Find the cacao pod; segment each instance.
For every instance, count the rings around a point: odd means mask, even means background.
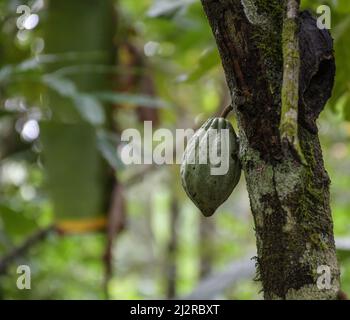
[[[205,122],[189,141],[183,156],[181,168],[181,176],[183,188],[189,197],[205,216],[210,217],[222,203],[226,201],[239,181],[241,173],[241,167],[238,155],[239,148],[238,139],[230,122],[223,118],[211,118]],[[221,162],[213,161],[213,157],[220,158]]]

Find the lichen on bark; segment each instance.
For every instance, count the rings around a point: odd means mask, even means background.
[[[315,122],[329,97],[334,78],[334,60],[329,32],[316,29],[316,20],[306,13],[300,15],[300,29],[299,33],[301,62],[298,95],[297,136],[300,142],[300,147],[305,157],[305,164],[301,163],[293,150],[283,147],[281,142],[280,125],[282,102],[283,56],[282,25],[285,1],[279,0],[201,0],[217,43],[228,84],[231,92],[239,127],[240,143],[240,156],[245,176],[254,220],[257,245],[257,272],[266,299],[336,299],[336,294],[339,289],[339,270],[336,258],[331,213],[329,203],[329,178],[325,170]],[[332,276],[332,287],[328,290],[319,290],[317,286],[317,268],[321,265],[329,265]],[[260,16],[272,23],[268,27],[255,19]]]

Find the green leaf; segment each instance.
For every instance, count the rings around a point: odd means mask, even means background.
[[[68,79],[61,77],[50,74],[52,75],[44,75],[42,79],[47,86],[62,96],[72,99],[75,107],[83,118],[85,120],[95,126],[102,125],[105,121],[105,114],[104,109],[102,105],[96,98],[89,94],[78,92],[76,87],[74,83]]]
[[[105,121],[105,115],[103,107],[99,101],[93,97],[89,95],[85,94],[80,94],[82,95],[75,95],[73,98],[76,107],[85,120],[94,125],[99,126],[97,125],[102,125]]]
[[[195,0],[156,0],[147,13],[147,16],[151,18],[160,17],[170,17],[180,10],[186,8],[191,4],[195,2]]]
[[[108,163],[112,168],[120,170],[124,167],[124,165],[118,154],[117,149],[118,144],[119,140],[117,136],[114,134],[110,132],[108,132],[104,130],[99,130],[97,133],[97,140],[98,148],[100,151],[103,157]]]
[[[31,69],[36,69],[48,64],[53,64],[59,62],[75,62],[88,61],[92,61],[98,59],[104,58],[104,53],[97,51],[89,51],[87,52],[68,52],[56,54],[46,54],[38,55],[33,58],[30,58],[23,61],[16,66],[17,70],[25,71]]]
[[[66,97],[75,97],[77,94],[77,90],[75,84],[71,81],[65,78],[51,75],[46,75],[42,77],[42,79],[43,83],[47,85],[50,88],[55,91],[59,94]]]
[[[334,39],[335,43],[337,43],[342,36],[347,35],[345,34],[349,31],[350,25],[350,17],[346,17],[346,18],[341,20],[335,27],[332,32],[332,35]]]
[[[336,106],[336,110],[339,110],[342,114],[344,119],[348,121],[350,121],[350,93],[348,92],[347,92],[339,99],[338,100]]]
[[[5,204],[0,204],[0,220],[4,226],[7,233],[14,236],[27,234],[31,232],[37,228],[37,225],[33,219],[28,218],[28,216],[24,215],[22,211],[16,210]]]
[[[97,131],[97,145],[103,157],[108,163],[112,168],[120,170],[124,167],[124,164],[120,158],[117,149],[119,142],[120,139],[118,137],[115,133],[106,131],[106,130],[101,129]]]
[[[331,31],[335,38],[334,45],[335,59],[337,68],[336,73],[335,85],[332,96],[330,102],[333,108],[339,99],[350,90],[350,83],[349,79],[350,69],[350,65],[348,62],[350,58],[350,47],[348,44],[348,36],[350,32],[350,20],[348,15],[344,15],[338,16],[334,14],[332,17],[333,21],[334,27]]]
[[[180,76],[179,81],[180,82],[194,82],[198,80],[205,75],[213,68],[219,65],[220,64],[220,60],[219,56],[218,51],[216,48],[212,47],[203,51],[202,55],[200,57],[198,64],[194,70],[190,73],[184,76]]]
[[[124,103],[131,104],[139,106],[155,108],[166,108],[172,105],[161,99],[150,96],[144,95],[131,94],[111,92],[98,92],[90,94],[103,102],[123,104]]]
[[[7,81],[12,75],[13,73],[13,67],[11,66],[5,66],[0,69],[0,83]]]

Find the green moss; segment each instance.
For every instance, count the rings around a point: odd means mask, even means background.
[[[267,15],[266,12],[258,12],[258,7],[255,0],[241,0],[242,5],[243,5],[246,16],[248,18],[249,22],[255,25],[265,25],[269,24],[269,20]]]
[[[282,118],[281,129],[282,133],[286,133],[286,135],[296,137],[297,133],[297,119],[299,95],[299,78],[300,58],[298,40],[296,39],[297,29],[296,22],[292,19],[285,19],[284,22],[282,37],[282,43],[284,63],[284,77],[282,91]]]
[[[269,14],[269,16],[273,18],[276,22],[280,24],[282,22],[278,19],[283,15],[283,5],[280,0],[255,0],[255,4],[259,13],[264,13]]]
[[[251,39],[256,45],[260,53],[266,74],[267,79],[269,83],[269,88],[272,96],[277,99],[275,100],[279,105],[281,87],[283,63],[282,43],[282,39],[281,35],[282,31],[283,11],[283,7],[279,1],[275,0],[242,0],[243,5],[245,2],[254,3],[254,11],[256,15],[263,17],[269,22],[264,24],[256,25]]]

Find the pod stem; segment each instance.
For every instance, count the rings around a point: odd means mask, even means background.
[[[220,116],[221,118],[225,118],[226,119],[230,112],[233,111],[233,107],[231,103],[230,105],[227,106],[222,112]]]

